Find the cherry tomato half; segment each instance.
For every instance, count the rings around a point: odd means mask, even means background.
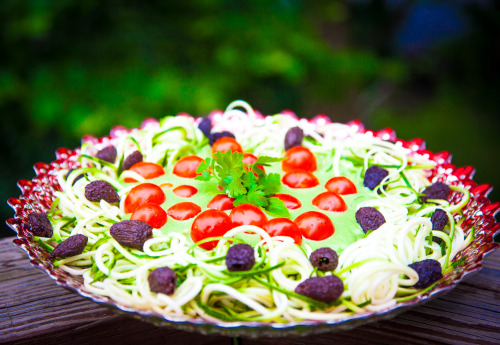
[[[282,181],[284,184],[291,188],[311,188],[319,185],[319,181],[317,177],[312,173],[308,171],[300,170],[296,170],[287,173],[283,176]]]
[[[194,187],[189,185],[182,185],[175,187],[172,191],[174,192],[173,193],[180,197],[187,198],[188,198],[194,195],[198,192],[197,188]]]
[[[263,211],[256,206],[251,204],[242,204],[234,207],[230,213],[230,218],[234,226],[249,225],[254,225],[262,228],[267,221],[267,218]]]
[[[296,223],[302,235],[306,238],[312,240],[318,241],[326,239],[333,235],[335,231],[334,225],[333,224],[329,217],[322,213],[314,211],[310,211],[302,214],[297,217],[294,222]]]
[[[124,204],[124,209],[125,213],[130,213],[134,212],[137,208],[147,203],[152,203],[160,205],[167,199],[162,189],[158,186],[154,184],[150,183],[142,183],[132,188],[127,195]]]
[[[130,220],[139,220],[147,223],[153,227],[153,228],[158,229],[165,225],[167,221],[167,214],[162,207],[157,204],[151,203],[146,203],[135,210],[132,214]]]
[[[243,150],[241,146],[234,138],[228,137],[222,137],[215,141],[213,145],[212,146],[212,154],[213,154],[218,151],[223,152],[229,151],[236,152],[243,152]]]
[[[341,195],[356,194],[357,192],[356,186],[354,184],[351,180],[343,176],[337,176],[330,179],[326,182],[325,187],[328,191],[337,193]]]
[[[149,162],[137,162],[128,170],[135,172],[140,175],[146,179],[152,179],[161,176],[165,174],[165,172],[162,166],[158,164]],[[131,182],[138,182],[132,178],[125,178],[124,181],[128,183]]]
[[[263,228],[271,237],[280,236],[287,236],[293,238],[295,243],[300,246],[302,243],[302,235],[297,225],[292,221],[286,218],[273,218],[266,223]]]
[[[189,178],[193,178],[201,174],[197,174],[196,171],[203,160],[202,158],[195,155],[189,155],[183,157],[176,162],[173,169],[173,174],[174,174],[180,177]]]
[[[318,195],[312,200],[312,204],[322,210],[326,211],[339,212],[343,212],[347,210],[347,206],[345,202],[340,195],[336,193],[327,191],[322,193]]]
[[[317,167],[316,159],[314,155],[308,148],[301,146],[296,146],[287,150],[285,154],[285,160],[282,161],[282,171],[289,172],[298,169],[308,171],[316,171]]]
[[[228,196],[224,194],[218,194],[208,203],[207,208],[212,209],[214,209],[222,211],[230,210],[234,208],[233,202],[235,199]]]
[[[169,216],[176,220],[180,221],[189,219],[194,217],[201,212],[201,207],[191,202],[180,202],[170,207],[167,212]]]
[[[286,208],[291,210],[300,208],[302,205],[300,201],[298,199],[291,195],[287,194],[276,194],[272,196],[275,197],[279,199],[284,203]]]
[[[207,210],[198,215],[193,222],[191,229],[191,238],[196,243],[202,240],[213,237],[218,237],[222,236],[232,228],[231,220],[227,214],[221,211],[210,209],[212,210]],[[210,250],[216,247],[218,240],[207,242],[198,245],[205,250]]]

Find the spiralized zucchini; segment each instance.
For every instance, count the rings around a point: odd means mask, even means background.
[[[412,287],[418,280],[418,274],[407,265],[425,259],[436,259],[446,271],[455,255],[470,243],[471,237],[466,239],[460,224],[456,224],[452,214],[459,212],[469,198],[468,190],[453,186],[454,191],[463,194],[461,203],[455,206],[443,200],[425,204],[419,202],[419,194],[429,183],[425,171],[434,167],[433,162],[408,153],[400,144],[380,140],[369,134],[360,134],[352,127],[336,123],[317,124],[285,114],[264,117],[258,116],[246,102],[235,101],[224,112],[215,116],[214,131],[230,130],[244,149],[257,155],[283,157],[283,138],[290,127],[300,126],[308,137],[303,144],[318,157],[318,171],[329,171],[332,175],[363,175],[369,166],[376,164],[388,170],[389,174],[371,194],[371,198],[357,204],[356,208],[367,206],[375,207],[385,216],[386,224],[345,248],[340,254],[338,267],[332,272],[324,273],[315,271],[308,258],[312,250],[306,243],[299,248],[290,237],[271,237],[261,228],[249,225],[236,227],[225,234],[214,250],[206,251],[192,243],[189,226],[178,232],[154,230],[152,239],[146,241],[142,250],[125,248],[109,235],[110,225],[127,218],[123,205],[126,195],[135,184],[125,183],[127,177],[144,183],[143,177],[131,171],[121,171],[124,158],[133,151],[140,150],[145,161],[161,164],[169,175],[179,157],[191,154],[207,157],[211,155],[208,141],[197,127],[195,119],[183,116],[169,117],[142,130],[133,130],[111,140],[118,153],[117,165],[105,162],[93,157],[100,147],[89,142],[82,144],[80,160],[81,168],[71,171],[59,170],[58,180],[61,187],[49,216],[55,230],[51,239],[41,239],[48,244],[58,243],[72,235],[83,234],[89,238],[84,254],[57,260],[53,264],[70,273],[83,276],[85,289],[96,295],[107,296],[119,303],[142,310],[150,310],[167,317],[201,318],[217,322],[250,321],[341,320],[355,314],[385,309],[420,291]],[[326,304],[295,293],[294,288],[307,277],[334,274],[343,280],[345,291],[335,303]],[[256,264],[249,272],[229,272],[226,266],[225,256],[231,244],[244,242],[250,232],[262,238],[254,247]],[[172,296],[151,292],[147,276],[152,269],[167,265],[176,272],[179,286]],[[120,205],[88,201],[84,194],[85,186],[93,180],[106,180],[115,187],[121,199]],[[430,216],[438,206],[446,211],[450,222],[444,231],[433,231]],[[353,218],[352,227],[359,227]]]

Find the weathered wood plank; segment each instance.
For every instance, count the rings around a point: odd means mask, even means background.
[[[167,327],[157,327],[149,323],[119,315],[72,292],[58,286],[44,273],[32,267],[26,255],[12,244],[12,239],[2,239],[0,243],[0,341],[15,344],[45,344],[49,343],[66,344],[94,344],[98,343],[115,344],[195,344],[231,344],[232,339],[220,336],[208,336],[180,331]],[[500,251],[487,257],[483,270],[468,277],[454,290],[439,298],[389,320],[365,325],[349,331],[322,334],[305,338],[279,338],[239,339],[242,345],[268,344],[272,345],[285,344],[331,344],[337,342],[344,344],[434,344],[442,343],[453,344],[496,344],[500,342],[500,327],[498,323],[500,316]]]

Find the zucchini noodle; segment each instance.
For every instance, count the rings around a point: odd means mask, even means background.
[[[318,171],[329,172],[331,176],[358,176],[361,180],[368,168],[375,163],[387,170],[388,174],[369,196],[356,204],[356,208],[373,207],[382,213],[386,221],[380,228],[349,245],[339,253],[339,265],[333,272],[317,272],[309,261],[311,247],[306,243],[299,248],[292,238],[284,236],[272,237],[261,228],[249,225],[234,227],[222,237],[214,249],[207,251],[194,244],[190,236],[190,224],[180,231],[171,232],[155,229],[141,250],[124,247],[109,235],[111,225],[129,218],[124,210],[125,197],[132,187],[146,180],[134,171],[121,171],[124,157],[139,149],[146,161],[162,165],[168,175],[180,157],[193,154],[209,158],[211,151],[207,139],[197,127],[198,120],[187,116],[169,116],[157,123],[150,123],[142,129],[127,131],[100,144],[88,141],[82,144],[79,169],[58,171],[58,181],[61,187],[49,216],[54,230],[52,238],[42,239],[45,243],[54,245],[75,234],[82,234],[88,237],[87,249],[82,254],[53,261],[55,265],[73,275],[82,275],[85,289],[92,294],[108,297],[121,304],[142,310],[149,310],[166,317],[200,318],[217,322],[248,321],[287,322],[301,320],[341,320],[354,315],[393,307],[398,299],[414,295],[420,291],[412,286],[420,279],[409,264],[426,259],[438,260],[445,273],[456,254],[471,242],[454,218],[469,201],[469,193],[464,187],[452,186],[454,192],[462,194],[461,201],[455,205],[443,200],[425,204],[420,201],[421,192],[430,184],[425,173],[436,164],[411,153],[400,144],[380,140],[369,133],[363,134],[351,126],[335,123],[318,124],[286,114],[263,117],[242,101],[234,101],[225,111],[213,114],[214,132],[231,131],[245,150],[259,156],[283,157],[283,142],[288,129],[300,126],[307,139],[302,143],[318,157]],[[335,274],[344,282],[344,292],[336,302],[328,304],[294,293],[295,288],[307,278]],[[245,242],[252,237],[256,265],[248,272],[229,272],[225,262],[226,252],[233,243]],[[151,292],[148,281],[149,271],[162,266],[169,266],[177,274],[178,286],[172,296]],[[117,189],[121,202],[116,206],[105,201],[91,202],[85,198],[85,185],[96,180],[108,181]],[[432,230],[431,216],[438,206],[445,211],[450,221],[443,231]],[[102,161],[94,157],[98,150],[111,143],[117,150],[117,165]],[[136,184],[125,183],[126,178],[136,179]],[[352,227],[359,227],[353,218]]]

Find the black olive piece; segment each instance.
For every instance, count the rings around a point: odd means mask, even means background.
[[[284,142],[284,146],[285,150],[287,150],[293,147],[297,146],[301,146],[304,138],[304,134],[303,130],[299,127],[291,127],[287,132],[285,136]]]
[[[167,295],[171,295],[174,293],[177,286],[177,278],[175,272],[170,268],[165,266],[157,268],[150,272],[148,277],[148,281],[151,291],[157,293],[162,293]]]
[[[450,187],[446,184],[442,182],[435,182],[429,186],[424,189],[423,194],[425,194],[425,196],[421,196],[420,198],[423,202],[427,202],[428,199],[441,199],[446,200],[451,191]]]
[[[419,279],[414,285],[415,288],[420,289],[426,288],[443,277],[442,272],[442,268],[440,264],[437,260],[430,259],[426,259],[409,265],[411,268],[417,272]]]
[[[82,254],[89,239],[84,235],[80,234],[76,234],[71,236],[62,242],[57,245],[52,252],[48,257],[49,259],[69,257]]]
[[[228,137],[235,138],[235,135],[232,133],[228,131],[225,131],[221,132],[211,133],[209,136],[209,143],[211,146],[219,139],[224,137]]]
[[[328,275],[330,276],[318,277],[312,277],[307,279],[301,283],[296,287],[295,292],[310,298],[326,303],[330,303],[338,299],[342,294],[344,290],[344,286],[341,279],[334,275]]]
[[[204,116],[198,125],[198,127],[207,138],[209,137],[212,129],[212,124],[210,119]]]
[[[122,168],[123,170],[127,170],[129,169],[135,164],[143,161],[143,156],[141,152],[137,150],[127,156],[123,163]]]
[[[321,271],[332,271],[337,267],[338,263],[338,254],[332,249],[328,247],[322,247],[312,252],[309,259],[313,267],[317,268]]]
[[[28,215],[28,220],[30,228],[31,233],[35,236],[44,237],[52,237],[53,229],[51,224],[48,218],[47,214],[42,212],[43,213],[33,213]]]
[[[356,211],[355,217],[357,222],[365,233],[370,230],[375,230],[377,229],[386,222],[385,218],[380,211],[372,207],[362,207]]]
[[[432,230],[435,230],[442,231],[449,221],[447,214],[443,209],[437,208],[432,215],[430,221],[431,219],[432,225]]]
[[[97,158],[110,163],[114,163],[116,159],[117,155],[117,149],[113,146],[109,146],[104,148],[97,152],[98,153],[94,156]]]
[[[100,200],[104,200],[109,203],[115,203],[120,201],[118,194],[113,186],[107,181],[97,180],[98,181],[93,181],[88,184],[85,188],[85,197],[90,201],[95,202],[99,202]]]
[[[152,227],[148,223],[138,220],[124,220],[114,224],[110,228],[110,235],[120,244],[124,246],[137,249],[142,250],[144,244],[147,240],[152,238]]]
[[[248,271],[254,266],[255,262],[254,249],[250,245],[246,244],[236,244],[230,247],[226,255],[226,265],[229,271]]]
[[[372,165],[371,167],[366,170],[364,179],[363,184],[366,187],[372,190],[377,187],[388,174],[388,171],[382,168],[377,165]]]

